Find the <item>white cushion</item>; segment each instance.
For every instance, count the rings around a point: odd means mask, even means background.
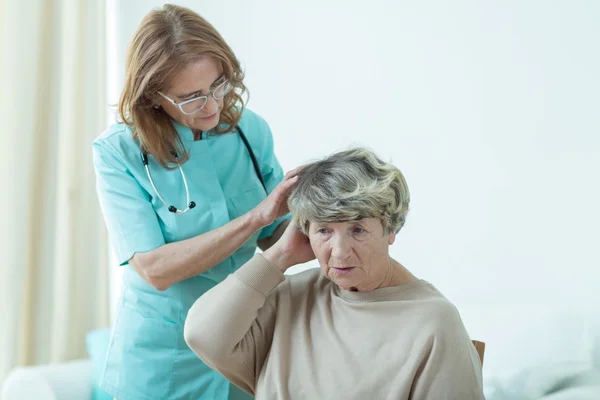
[[[542,366],[560,365],[567,363],[589,366],[593,365],[594,347],[597,337],[592,321],[594,314],[583,306],[563,306],[544,304],[519,303],[495,305],[485,304],[457,304],[466,327],[472,339],[486,342],[484,369],[484,380],[503,380],[524,369]]]
[[[576,387],[540,398],[539,400],[596,400],[600,399],[600,386],[583,386],[581,387]]]
[[[87,400],[91,399],[92,381],[92,364],[90,360],[78,360],[69,362],[37,366],[16,368],[11,371],[5,380],[0,395],[0,400],[22,400],[26,399],[45,400]]]

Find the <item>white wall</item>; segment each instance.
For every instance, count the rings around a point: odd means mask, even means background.
[[[179,2],[199,12],[217,27],[244,64],[251,96],[250,107],[267,118],[275,134],[277,153],[285,170],[353,144],[366,145],[393,162],[405,173],[412,195],[412,210],[392,254],[417,275],[431,281],[457,304],[473,337],[488,341],[489,367],[510,367],[510,360],[499,362],[507,333],[527,329],[524,324],[535,319],[535,310],[545,308],[577,312],[599,304],[600,260],[598,253],[600,149],[600,51],[600,3],[596,1],[408,1],[307,0],[300,2],[226,0],[205,2],[189,1]],[[117,88],[122,81],[126,44],[144,14],[162,1],[132,0],[118,4],[115,35],[118,45],[112,47]],[[492,313],[500,307],[518,308],[525,303],[532,312],[511,320],[509,311],[500,322]]]

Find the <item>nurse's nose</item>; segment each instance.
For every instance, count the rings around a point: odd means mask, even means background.
[[[211,96],[209,96],[208,99],[207,103],[203,110],[201,111],[204,116],[210,116],[214,114],[218,111],[219,105],[217,100],[216,100]]]

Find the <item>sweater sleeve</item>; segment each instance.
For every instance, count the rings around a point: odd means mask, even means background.
[[[263,257],[257,254],[236,272],[200,297],[189,310],[185,324],[184,335],[187,344],[202,361],[219,372],[237,386],[251,394],[255,394],[256,381],[270,348],[274,332],[276,311],[274,296],[269,297],[269,293],[285,279],[283,274]]]
[[[431,324],[428,330],[431,336],[423,355],[423,360],[413,382],[411,399],[418,400],[485,400],[482,381],[482,366],[477,352],[468,335],[457,310],[451,303],[444,301],[437,304],[431,315]]]

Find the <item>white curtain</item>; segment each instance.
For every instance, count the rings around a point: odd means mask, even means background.
[[[86,357],[85,334],[93,329],[109,324],[106,235],[97,202],[91,156],[91,141],[105,128],[107,119],[105,42],[106,24],[105,0],[0,0],[0,134],[1,190],[0,201],[2,236],[0,243],[0,383],[12,367],[60,361]]]

